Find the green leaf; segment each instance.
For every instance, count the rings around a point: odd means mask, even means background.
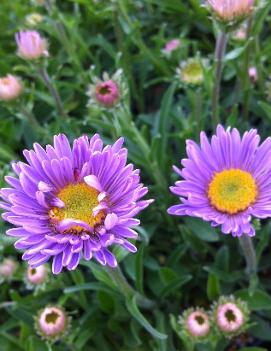
[[[256,290],[253,295],[252,293],[250,296],[248,289],[244,289],[236,292],[235,295],[246,301],[247,301],[248,304],[250,309],[255,311],[262,310],[271,310],[271,296],[265,292],[261,290]]]
[[[241,47],[240,47],[233,50],[226,54],[224,60],[225,62],[233,60],[237,58],[245,51],[246,47],[246,45]]]
[[[210,223],[207,223],[199,219],[195,218],[184,218],[184,221],[189,227],[192,231],[199,239],[209,242],[215,242],[219,240],[219,237],[215,230],[211,227]]]
[[[169,121],[170,117],[170,111],[172,107],[172,104],[174,95],[176,88],[176,82],[175,82],[170,85],[170,86],[163,97],[161,104],[161,109],[159,114],[157,123],[158,125],[158,132],[161,136],[161,141],[158,148],[159,159],[158,160],[160,166],[164,167],[165,163],[166,152],[166,148],[168,137],[168,132],[170,125]]]
[[[167,337],[167,335],[161,333],[151,326],[151,325],[142,314],[139,310],[136,303],[136,296],[135,296],[131,299],[127,299],[126,301],[126,305],[128,310],[135,319],[140,323],[142,327],[146,330],[155,338],[162,339],[166,339]]]
[[[220,285],[219,280],[216,275],[210,273],[208,276],[207,289],[207,295],[209,299],[211,301],[219,297],[220,295]]]
[[[268,119],[271,120],[271,108],[270,104],[267,103],[262,101],[259,101],[258,104],[262,109]]]
[[[144,247],[142,244],[139,249],[135,258],[135,271],[136,281],[135,279],[136,288],[140,293],[144,294],[144,286],[143,277],[144,279],[143,272],[143,265],[144,251]]]

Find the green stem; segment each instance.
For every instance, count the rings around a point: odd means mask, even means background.
[[[47,71],[45,67],[39,67],[38,69],[38,73],[48,89],[55,102],[56,107],[59,114],[62,118],[66,118],[67,117],[65,112],[63,106],[61,99],[49,76]]]
[[[214,128],[215,128],[218,123],[220,123],[219,111],[220,89],[221,82],[223,67],[223,61],[225,53],[227,42],[227,34],[224,32],[220,32],[217,37],[216,43],[215,58],[215,81],[213,90],[212,101],[212,116]]]
[[[113,268],[107,267],[108,272],[113,279],[116,285],[122,293],[126,299],[130,299],[134,296],[136,296],[137,300],[139,306],[146,309],[151,309],[154,307],[155,303],[149,299],[145,297],[131,287],[130,285],[123,274],[119,266],[115,267],[117,268]]]
[[[23,115],[28,121],[31,127],[32,127],[38,131],[42,129],[39,123],[35,117],[30,111],[25,108],[23,104],[21,104],[20,108]]]
[[[249,113],[250,93],[250,89],[249,68],[250,61],[251,45],[251,41],[247,46],[246,50],[245,50],[243,66],[244,68],[243,74],[244,78],[243,89],[244,93],[243,104],[243,117],[246,122],[248,119]],[[253,18],[252,17],[248,20],[247,33],[247,39],[249,42],[251,34]]]
[[[246,271],[249,276],[256,272],[257,270],[257,262],[256,255],[253,243],[251,237],[245,234],[243,234],[239,239],[240,244],[244,254],[246,261],[246,266],[247,264]]]

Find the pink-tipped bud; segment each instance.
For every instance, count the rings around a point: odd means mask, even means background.
[[[250,67],[248,71],[249,77],[252,83],[254,84],[256,83],[258,79],[258,75],[257,68],[255,67]]]
[[[217,318],[216,320],[218,328],[222,331],[226,333],[232,333],[237,331],[243,326],[244,322],[244,315],[240,308],[235,304],[230,302],[218,306],[217,313]]]
[[[69,326],[69,318],[66,313],[63,309],[57,306],[48,306],[39,312],[38,316],[36,318],[36,328],[39,335],[45,339],[52,341],[56,341],[65,335]]]
[[[223,21],[228,22],[235,21],[246,17],[251,14],[255,0],[207,0],[207,1],[211,7],[216,17]]]
[[[186,326],[188,331],[191,335],[192,336],[197,338],[197,337],[201,338],[206,336],[209,334],[210,328],[208,315],[206,313],[199,310],[199,311],[192,312],[187,318],[186,322]]]
[[[42,265],[35,268],[33,268],[30,266],[28,267],[27,272],[27,279],[30,283],[34,285],[38,285],[43,284],[46,280],[48,275],[48,271],[45,265]]]
[[[234,40],[242,42],[246,40],[247,38],[247,27],[246,25],[242,25],[242,26],[238,28],[239,29],[235,31],[232,36]]]
[[[178,48],[180,44],[180,40],[178,39],[173,39],[166,43],[166,44],[163,50],[165,52],[169,54],[170,53]]]
[[[110,107],[114,105],[118,102],[120,96],[119,94],[119,90],[118,86],[112,79],[106,81],[98,83],[97,82],[96,89],[96,98],[99,103],[107,107]]]
[[[17,264],[16,263],[13,259],[9,258],[7,258],[3,260],[1,264],[0,262],[0,277],[4,278],[8,278],[12,277],[17,268]]]
[[[17,33],[15,37],[16,39],[18,50],[18,54],[23,58],[29,60],[34,60],[39,58],[43,56],[47,56],[49,55],[47,49],[47,41],[43,38],[41,36],[37,31],[33,31],[29,30],[30,31],[21,31]]]
[[[23,89],[21,81],[16,77],[10,74],[7,75],[7,76],[0,78],[0,100],[7,101],[13,100],[17,98],[22,92]]]
[[[179,323],[181,327],[181,332],[188,338],[196,342],[200,340],[204,340],[208,338],[210,331],[210,324],[209,317],[205,310],[200,308],[189,308],[183,312],[183,313],[179,318]]]

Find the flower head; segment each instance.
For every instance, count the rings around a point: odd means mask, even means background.
[[[15,99],[22,93],[23,87],[21,81],[16,77],[10,74],[7,75],[7,76],[0,78],[0,100],[6,101],[10,101]]]
[[[251,14],[253,10],[254,0],[207,0],[208,4],[210,5],[213,12],[217,19],[223,22],[229,23],[230,22],[234,23],[244,19]]]
[[[196,308],[198,309],[190,308],[188,310],[184,311],[184,312],[180,318],[179,321],[187,336],[195,340],[203,339],[207,337],[209,335],[210,331],[210,326],[209,317],[207,313],[202,309]]]
[[[53,342],[55,342],[64,337],[67,333],[70,327],[70,317],[68,317],[65,311],[61,308],[57,306],[48,306],[39,312],[35,319],[35,326],[38,334],[44,339]]]
[[[233,296],[228,297],[220,297],[217,303],[214,304],[213,309],[213,317],[214,323],[218,331],[225,335],[226,337],[230,337],[238,335],[246,329],[249,318],[249,312],[247,304],[243,301],[239,299],[236,300]]]
[[[111,77],[106,73],[103,74],[103,78],[101,81],[98,77],[93,77],[94,84],[89,85],[87,93],[89,97],[88,106],[96,105],[100,108],[108,109],[118,106],[120,102],[124,97],[127,89],[122,77],[122,70],[120,69]]]
[[[36,26],[43,21],[44,17],[41,14],[37,13],[32,13],[26,16],[26,24],[31,27],[35,27]]]
[[[48,275],[48,271],[46,267],[46,265],[41,265],[35,268],[28,266],[26,274],[26,280],[29,285],[34,286],[38,286],[43,284],[47,279]]]
[[[256,130],[250,130],[241,137],[237,129],[225,129],[219,124],[216,133],[209,142],[205,133],[201,133],[199,146],[191,140],[187,140],[187,159],[182,160],[183,169],[173,168],[184,180],[176,182],[175,186],[171,187],[171,191],[180,197],[181,203],[168,209],[169,214],[182,216],[187,215],[200,218],[212,222],[212,226],[221,226],[222,232],[226,234],[230,233],[234,236],[240,236],[244,233],[250,236],[255,235],[255,231],[251,223],[251,217],[266,218],[271,216],[271,190],[269,184],[271,172],[271,138],[269,138],[260,145],[260,138]]]
[[[21,238],[14,244],[17,249],[24,250],[23,259],[28,261],[31,267],[35,268],[53,258],[52,271],[56,274],[60,273],[63,267],[72,270],[76,268],[81,258],[89,260],[94,256],[100,264],[115,267],[117,263],[115,258],[108,248],[113,244],[118,245],[131,252],[136,252],[136,247],[126,239],[137,239],[137,234],[132,228],[139,225],[139,221],[133,217],[149,205],[152,200],[140,200],[149,190],[140,183],[139,170],[135,169],[132,164],[126,165],[127,157],[127,149],[122,148],[123,138],[118,139],[112,146],[103,147],[103,142],[97,134],[90,139],[86,136],[75,139],[72,149],[65,135],[59,135],[54,137],[54,148],[49,144],[44,150],[38,143],[34,144],[34,150],[25,150],[24,153],[27,163],[19,162],[12,165],[18,177],[16,178],[8,176],[4,179],[12,186],[1,190],[1,195],[5,202],[2,206],[7,212],[2,215],[4,219],[18,227],[7,231],[8,235]]]
[[[180,66],[177,69],[177,77],[182,83],[190,85],[198,85],[202,84],[204,80],[204,76],[203,63],[198,57],[194,58],[191,58],[186,61],[181,62]]]
[[[0,264],[0,280],[7,279],[11,278],[15,272],[17,268],[17,263],[11,258],[5,258]]]
[[[27,60],[33,60],[38,59],[43,56],[47,56],[49,55],[47,49],[48,45],[46,40],[40,36],[40,34],[36,31],[29,30],[27,31],[21,31],[17,33],[15,37],[18,48],[18,55]]]
[[[166,43],[166,44],[162,51],[166,54],[170,54],[173,51],[177,49],[180,45],[180,40],[178,39],[173,39]]]

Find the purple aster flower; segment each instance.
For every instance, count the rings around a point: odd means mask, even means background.
[[[202,218],[206,221],[211,221],[213,226],[221,226],[222,232],[226,234],[230,233],[234,236],[240,236],[244,233],[250,236],[255,235],[255,230],[250,222],[252,217],[266,218],[271,216],[271,138],[266,139],[260,146],[260,138],[256,130],[250,130],[241,137],[237,129],[225,130],[220,124],[210,143],[203,131],[200,137],[200,146],[191,140],[187,141],[187,152],[188,158],[182,160],[183,170],[174,167],[174,169],[184,180],[178,181],[170,190],[175,194],[180,196],[181,204],[173,206],[168,209],[169,214],[181,216],[186,215]]]
[[[117,263],[115,257],[107,248],[115,243],[131,252],[136,252],[136,247],[126,239],[137,239],[137,233],[132,228],[139,225],[139,220],[133,217],[150,204],[152,200],[140,200],[149,190],[140,183],[139,169],[135,171],[132,164],[126,165],[127,157],[127,149],[122,148],[123,138],[118,139],[112,146],[103,147],[103,142],[97,134],[90,139],[86,135],[76,139],[71,147],[65,135],[54,136],[54,147],[48,144],[45,150],[38,143],[34,144],[34,150],[25,150],[24,155],[28,163],[20,162],[12,164],[18,179],[7,175],[6,180],[12,187],[1,189],[1,195],[4,201],[1,205],[7,212],[2,215],[4,219],[17,227],[7,231],[7,235],[20,238],[15,244],[16,248],[25,251],[22,257],[34,268],[53,258],[52,269],[54,274],[59,274],[64,266],[71,270],[76,268],[81,258],[89,261],[93,256],[100,264],[115,267]]]

